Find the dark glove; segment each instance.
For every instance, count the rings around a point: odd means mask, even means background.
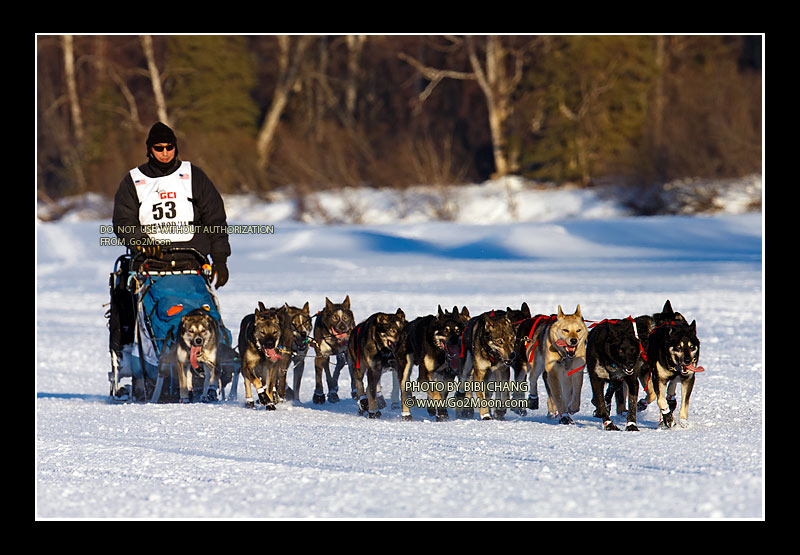
[[[162,254],[161,246],[157,244],[152,245],[138,246],[135,247],[136,253],[143,253],[147,258],[156,259],[160,259]]]
[[[211,282],[213,282],[215,275],[216,279],[215,289],[218,289],[227,283],[229,276],[228,268],[226,264],[227,256],[220,254],[211,254],[212,260],[213,261]]]

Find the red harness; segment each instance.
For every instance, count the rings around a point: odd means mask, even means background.
[[[640,339],[639,339],[635,321],[630,315],[622,320],[630,320],[633,326],[634,334],[639,342],[640,352],[644,361],[647,362],[647,356]],[[618,323],[622,321],[618,319],[605,319],[599,322],[592,323],[589,327],[592,328],[601,324],[606,323]]]
[[[539,315],[533,319],[534,321],[532,325],[526,342],[529,343],[533,340],[533,344],[531,348],[528,362],[530,365],[533,361],[534,353],[539,341],[538,336],[534,342],[533,337],[540,322],[543,321],[553,321],[558,317],[554,314],[549,316],[545,315]],[[567,375],[570,376],[584,368],[585,364],[568,372]],[[561,341],[556,343],[561,346],[566,346],[565,342]]]
[[[355,339],[354,344],[355,342],[356,365],[356,369],[360,369],[360,351],[358,337],[359,332],[361,325],[359,324],[355,329]]]
[[[532,341],[534,333],[540,321],[550,321],[554,320],[558,317],[554,314],[549,316],[541,315],[536,317],[529,333],[527,341]],[[539,341],[538,336],[532,345],[529,357],[529,364],[533,362],[534,353]],[[584,368],[585,364],[567,372],[567,375],[570,376]],[[566,342],[559,340],[556,344],[560,346],[566,346]]]
[[[528,336],[527,342],[529,343],[532,339],[535,331],[540,321],[544,320],[548,321],[556,319],[556,315],[544,316],[546,315],[538,315],[535,319]],[[540,338],[537,338],[532,347],[529,358],[529,364],[532,363],[533,359],[534,352]]]

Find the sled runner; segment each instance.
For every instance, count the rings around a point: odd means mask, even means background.
[[[238,356],[233,348],[231,333],[223,324],[217,299],[211,288],[211,266],[208,259],[193,248],[163,248],[162,259],[147,258],[143,253],[126,253],[118,258],[109,279],[111,302],[107,316],[109,320],[109,349],[111,357],[111,370],[108,374],[110,385],[109,400],[117,402],[133,401],[170,402],[180,400],[177,359],[168,355],[175,350],[179,341],[178,330],[184,316],[191,314],[207,314],[215,321],[218,334],[217,356],[215,361],[198,363],[193,354],[191,365],[193,392],[202,391],[206,372],[212,363],[219,378],[221,399],[225,398],[225,386],[232,382],[230,397],[235,399],[239,368]],[[215,400],[217,396],[215,390],[208,400]],[[130,383],[123,383],[124,378],[130,378]]]

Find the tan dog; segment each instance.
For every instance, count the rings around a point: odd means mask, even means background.
[[[564,424],[574,423],[570,415],[577,413],[580,407],[580,399],[586,355],[586,346],[587,330],[578,305],[574,314],[565,315],[559,305],[557,315],[540,318],[531,333],[526,351],[529,370],[528,374],[531,391],[535,391],[535,386],[539,376],[543,376],[548,395],[548,413]]]
[[[241,361],[241,373],[245,381],[245,408],[255,408],[255,402],[252,396],[252,387],[255,387],[259,402],[268,410],[275,410],[276,395],[274,390],[278,380],[278,370],[283,360],[284,355],[279,352],[282,335],[281,314],[278,308],[267,308],[259,301],[257,309],[251,314],[246,315],[241,322],[238,342]]]

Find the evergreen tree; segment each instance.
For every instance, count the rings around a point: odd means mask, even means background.
[[[170,36],[168,40],[168,53],[167,70],[170,112],[182,128],[200,128],[204,130],[224,131],[234,129],[256,130],[259,111],[251,93],[256,85],[256,67],[255,58],[249,50],[246,37],[240,36]]]
[[[565,36],[551,38],[548,51],[539,57],[527,73],[519,103],[520,111],[530,124],[526,127],[518,126],[523,132],[517,139],[522,145],[523,172],[531,177],[558,181],[571,180],[586,185],[595,177],[622,171],[633,162],[642,138],[647,115],[647,98],[655,73],[655,52],[652,36]]]

